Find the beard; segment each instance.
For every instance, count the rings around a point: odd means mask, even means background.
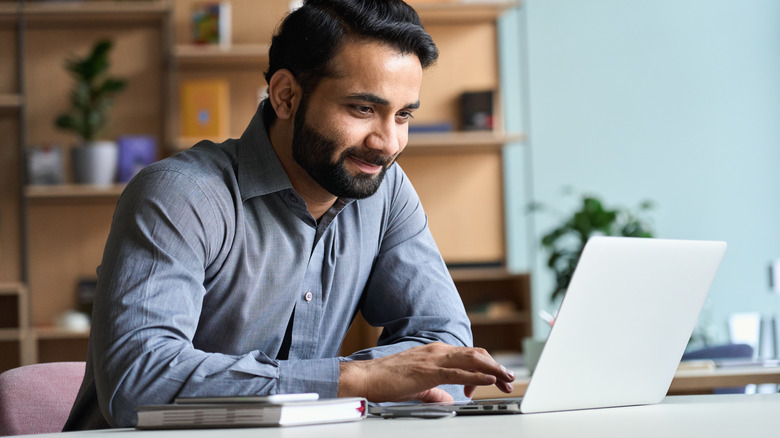
[[[336,141],[318,132],[306,122],[306,105],[305,98],[296,114],[292,143],[293,158],[321,187],[333,195],[341,198],[364,199],[374,194],[379,188],[387,170],[393,163],[398,155],[386,156],[365,148],[357,146],[348,147],[337,156],[337,152],[340,148]],[[382,168],[378,174],[360,173],[356,175],[351,174],[345,164],[346,160],[352,157]]]

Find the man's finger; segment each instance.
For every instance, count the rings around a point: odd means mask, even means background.
[[[451,352],[447,354],[440,365],[450,368],[468,370],[481,373],[493,375],[499,380],[506,382],[513,382],[515,377],[513,373],[495,361],[484,349],[463,347]]]
[[[445,391],[439,388],[434,388],[424,391],[415,398],[425,403],[439,403],[443,402],[446,403],[454,401],[453,397]]]

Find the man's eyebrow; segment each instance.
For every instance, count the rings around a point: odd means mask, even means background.
[[[371,93],[357,93],[349,95],[349,99],[359,100],[386,106],[390,105],[390,102],[386,99]],[[406,109],[416,109],[420,107],[420,100],[405,106]]]

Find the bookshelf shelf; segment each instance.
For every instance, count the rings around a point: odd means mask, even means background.
[[[511,325],[528,323],[528,317],[526,313],[517,312],[517,313],[500,316],[494,316],[475,313],[469,313],[468,315],[472,325]]]
[[[0,283],[0,296],[17,295],[21,295],[25,290],[23,285],[19,283]]]
[[[23,102],[22,96],[18,94],[0,94],[0,110],[17,109],[21,107]]]
[[[23,338],[23,334],[21,330],[17,329],[0,329],[0,341],[21,341]]]
[[[105,186],[81,184],[64,184],[60,185],[30,185],[25,188],[25,196],[31,200],[37,199],[41,200],[46,199],[79,198],[91,198],[116,197],[120,195],[125,186],[122,184],[116,184]]]
[[[82,21],[88,21],[94,24],[94,20],[109,21],[120,20],[124,23],[157,20],[167,16],[170,11],[170,6],[167,1],[159,0],[138,0],[130,2],[104,1],[72,2],[27,2],[22,9],[25,18],[29,23],[48,22],[59,22],[70,23]]]
[[[459,150],[465,150],[471,148],[475,148],[481,150],[492,148],[499,150],[508,143],[519,142],[524,140],[524,135],[520,134],[506,134],[487,131],[483,132],[459,132],[427,134],[410,134],[407,152],[417,151],[436,152],[444,152],[448,153]]]
[[[72,339],[87,339],[89,336],[89,331],[77,331],[51,326],[45,327],[37,327],[33,328],[33,334],[36,339],[41,340]]]
[[[443,3],[423,3],[409,2],[416,9],[424,24],[439,24],[472,23],[486,21],[495,21],[498,17],[509,9],[521,6],[522,2],[518,1],[498,0],[487,0],[468,3],[442,2]]]
[[[269,44],[233,44],[229,46],[209,45],[180,44],[173,47],[173,55],[176,61],[181,65],[198,65],[216,62],[234,64],[251,64],[266,63],[268,59]]]

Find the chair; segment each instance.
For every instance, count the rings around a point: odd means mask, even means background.
[[[711,346],[688,352],[683,355],[682,360],[719,360],[738,359],[751,360],[754,356],[754,351],[753,347],[747,344],[725,344],[721,345]],[[719,394],[745,393],[747,387],[737,387],[733,388],[715,388],[712,393]]]
[[[707,347],[685,353],[682,358],[682,360],[694,360],[711,359],[715,360],[720,359],[749,359],[753,358],[754,350],[749,344],[725,344],[723,345],[719,345]]]
[[[12,369],[0,374],[0,436],[60,432],[64,426],[81,384],[85,370],[86,362],[56,362],[30,365]]]

